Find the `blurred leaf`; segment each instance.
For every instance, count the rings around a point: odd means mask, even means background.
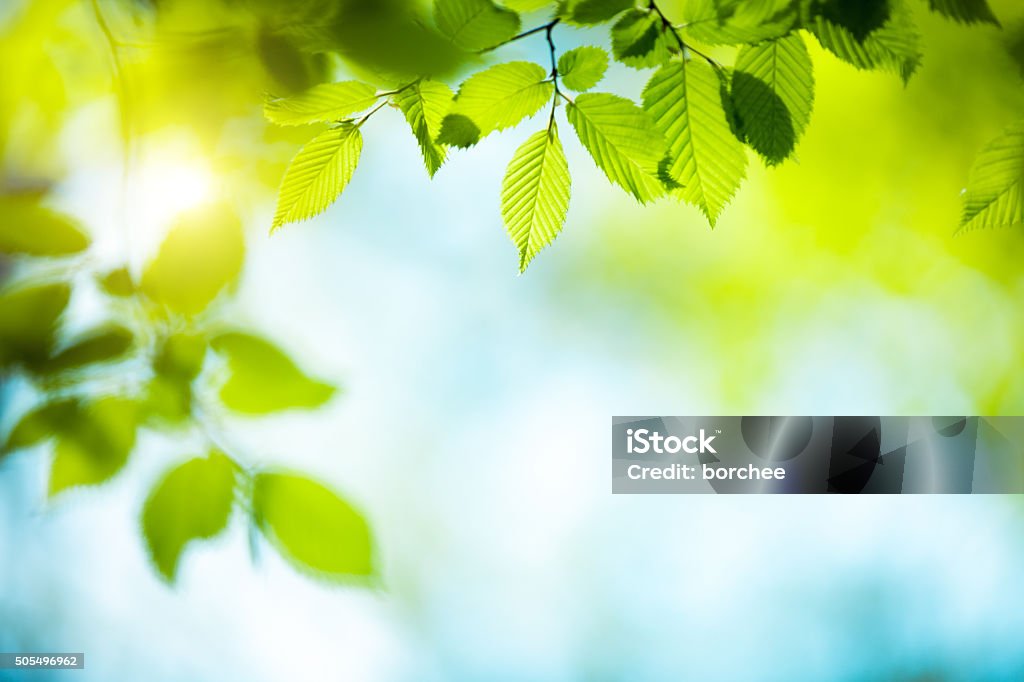
[[[545,7],[553,6],[557,4],[556,0],[505,0],[502,4],[512,10],[522,13],[536,11]]]
[[[569,203],[571,180],[567,161],[553,120],[551,127],[534,134],[517,150],[507,170],[502,189],[502,215],[506,228],[520,255],[519,272],[524,272],[531,261],[541,250],[552,242],[561,230],[565,221]]]
[[[0,368],[18,363],[35,364],[43,362],[49,357],[56,342],[57,324],[70,299],[71,289],[65,282],[8,289],[0,293]]]
[[[636,4],[635,0],[565,0],[561,14],[562,18],[571,23],[583,25],[603,23],[612,19],[628,9],[632,9]]]
[[[516,12],[497,6],[490,0],[434,0],[434,17],[440,31],[459,47],[468,51],[479,51],[499,45],[518,33],[521,25],[520,18]]]
[[[663,195],[665,189],[658,177],[659,164],[666,154],[666,144],[663,136],[656,128],[654,122],[647,113],[628,100],[614,95],[600,93],[579,95],[574,104],[568,105],[567,116],[583,145],[610,181],[622,187],[642,203],[647,203]]]
[[[30,411],[15,425],[8,436],[3,448],[4,453],[24,448],[31,447],[56,436],[56,429],[62,424],[69,424],[76,418],[79,408],[78,402],[73,400],[61,400],[45,404]]]
[[[64,421],[54,422],[50,426],[56,438],[49,488],[50,496],[72,487],[100,484],[112,478],[125,464],[134,445],[138,418],[138,405],[132,401],[119,398],[102,398],[90,403],[74,402],[72,408],[67,411]]]
[[[156,372],[165,376],[178,377],[191,381],[200,373],[204,362],[207,346],[205,338],[199,334],[179,332],[170,335],[161,343],[154,359],[153,367]]]
[[[227,206],[221,204],[192,211],[179,218],[163,243],[156,257],[148,266],[143,274],[141,288],[151,299],[180,314],[195,315],[206,309],[219,293],[237,280],[242,268],[245,249],[242,227],[238,216]]]
[[[359,162],[363,145],[362,136],[358,127],[350,123],[346,123],[321,133],[303,147],[289,165],[279,191],[277,207],[272,225],[272,231],[286,224],[310,219],[325,211],[341,194],[351,179]]]
[[[626,13],[616,22],[611,31],[612,53],[617,60],[628,66],[636,68],[654,67],[667,62],[671,54],[671,36],[666,32],[659,15],[654,11],[634,9]]]
[[[662,170],[678,187],[672,192],[678,197],[700,208],[713,227],[724,207],[731,199],[745,176],[747,159],[743,146],[734,136],[723,105],[722,84],[714,69],[702,61],[672,62],[654,74],[644,90],[644,106],[668,141],[669,160]]]
[[[376,89],[371,85],[355,81],[320,84],[296,96],[285,98],[276,98],[268,100],[264,107],[264,113],[267,119],[276,124],[290,126],[314,123],[339,121],[373,106],[377,102]]]
[[[763,42],[754,46],[745,46],[738,52],[732,82],[732,95],[745,139],[765,160],[768,165],[780,164],[794,152],[797,141],[809,123],[814,101],[814,87],[813,64],[800,34],[793,34],[784,38]]]
[[[35,256],[59,256],[77,253],[85,250],[90,245],[90,240],[69,217],[40,206],[38,197],[22,195],[0,195],[0,214],[3,218],[0,222],[0,253]]]
[[[459,114],[447,114],[442,121],[441,130],[436,139],[437,144],[461,148],[468,148],[473,146],[481,140],[480,128],[467,116]]]
[[[497,65],[473,75],[461,85],[451,112],[443,124],[438,143],[467,147],[465,138],[451,134],[447,125],[448,118],[462,117],[471,121],[478,131],[477,139],[481,139],[491,133],[512,127],[538,112],[551,98],[554,91],[546,70],[539,65],[531,62],[516,61]],[[460,132],[467,129],[464,123],[460,123]]]
[[[791,0],[689,0],[683,7],[682,19],[688,37],[709,45],[723,45],[754,44],[764,40],[782,37],[793,30],[799,17],[798,2]]]
[[[1001,25],[986,0],[929,0],[929,4],[932,10],[961,23],[990,23],[997,26]]]
[[[125,266],[108,272],[98,277],[98,282],[101,289],[109,295],[117,297],[128,297],[134,295],[137,291],[134,281],[129,271]]]
[[[258,35],[256,49],[264,67],[277,84],[287,94],[301,92],[326,79],[328,70],[326,56],[322,54],[310,54],[301,48],[301,43],[293,37],[276,32],[267,26],[262,26]]]
[[[1014,124],[984,149],[973,166],[964,197],[964,208],[960,229],[966,230],[1024,225],[1024,119]]]
[[[114,325],[89,332],[66,348],[32,369],[45,374],[55,373],[78,368],[91,364],[115,361],[123,357],[133,347],[134,337],[130,330],[121,326]]]
[[[589,90],[598,84],[603,78],[607,70],[609,58],[607,52],[602,48],[590,46],[582,46],[569,51],[561,55],[558,62],[558,70],[564,85],[571,90],[582,92]]]
[[[446,148],[434,142],[441,133],[442,121],[452,106],[453,92],[445,83],[427,80],[415,83],[397,94],[393,98],[405,117],[418,141],[429,174],[432,178],[443,164],[446,157]]]
[[[371,576],[375,573],[372,540],[368,526],[363,517],[346,502],[321,484],[308,478],[283,474],[262,473],[255,476],[252,509],[258,526],[271,543],[293,564],[317,577],[336,580],[351,577]]]
[[[168,472],[151,493],[145,505],[142,517],[143,531],[151,557],[160,573],[169,581],[175,581],[181,556],[187,545],[194,540],[213,538],[226,528],[230,515],[234,497],[235,475],[234,465],[224,454],[214,451],[204,458],[193,459]]]
[[[260,415],[295,408],[315,408],[327,402],[335,392],[334,387],[306,376],[283,351],[262,338],[242,333],[229,333],[216,337],[211,344],[214,350],[226,357],[231,375],[220,390],[220,397],[227,408],[243,414]]]

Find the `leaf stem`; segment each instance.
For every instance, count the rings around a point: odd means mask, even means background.
[[[378,105],[364,116],[357,122],[354,124],[356,128],[360,128],[367,121],[376,113],[389,104],[391,100],[385,100]]]
[[[560,18],[556,18],[546,26],[546,40],[549,47],[551,66],[551,77],[554,90],[548,128],[550,131],[554,124],[555,111],[557,106],[558,98],[562,94],[559,85],[559,76],[556,47],[553,38],[553,31],[556,25],[560,22]]]
[[[560,23],[561,18],[556,18],[546,24],[533,28],[518,34],[492,47],[478,51],[482,54],[493,51],[512,43],[538,33],[546,31],[550,32],[551,28]]]
[[[668,19],[655,0],[650,0],[649,5],[649,10],[653,11],[657,14],[661,21],[664,29],[671,33],[681,49],[684,53],[688,51],[702,58],[716,70],[721,71],[724,67],[719,62],[709,55],[695,48],[684,40],[680,34],[676,25]]]

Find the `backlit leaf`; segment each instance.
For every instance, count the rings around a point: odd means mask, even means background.
[[[964,194],[964,207],[960,230],[1017,226],[1024,224],[1024,119],[1014,124],[984,149],[977,159],[971,171],[968,184]]]
[[[633,9],[626,13],[616,22],[611,31],[612,53],[617,60],[631,67],[640,68],[657,66],[667,61],[671,55],[670,51],[674,46],[674,40],[663,25],[661,18],[657,13],[649,10]]]
[[[264,106],[264,113],[267,119],[279,125],[303,125],[312,123],[340,121],[373,106],[377,100],[375,88],[371,85],[355,81],[321,84],[293,97],[269,99]]]
[[[551,243],[562,229],[568,209],[571,183],[567,161],[556,128],[553,122],[551,128],[534,134],[517,150],[508,168],[503,184],[501,204],[503,220],[509,235],[519,251],[519,266],[521,273],[542,249]]]
[[[446,84],[436,81],[426,80],[414,84],[394,96],[394,102],[399,106],[418,141],[429,174],[432,178],[443,164],[446,157],[446,149],[435,141],[441,133],[442,121],[452,106],[453,92]]]
[[[96,329],[84,335],[34,369],[44,373],[60,372],[83,367],[90,364],[110,362],[123,358],[134,345],[134,336],[129,329],[116,325],[112,325],[105,328]]]
[[[90,403],[72,403],[73,407],[65,415],[66,421],[52,424],[51,428],[56,437],[49,487],[51,496],[73,487],[100,484],[110,479],[123,468],[134,445],[138,420],[138,406],[133,401],[117,398],[102,398]]]
[[[987,0],[929,0],[931,9],[949,18],[962,23],[988,23],[999,26],[999,22],[989,5]]]
[[[636,4],[635,0],[566,0],[561,15],[568,22],[582,25],[603,23],[612,19],[626,10],[633,8]]]
[[[23,286],[0,291],[0,368],[19,363],[34,364],[45,362],[55,345],[58,322],[70,299],[71,291],[69,284],[58,283],[33,286]]]
[[[28,195],[0,195],[0,243],[0,253],[35,256],[61,256],[82,252],[89,246],[90,240],[69,217],[41,206],[37,197]]]
[[[607,52],[602,48],[590,46],[584,46],[573,49],[561,55],[558,62],[558,69],[562,82],[568,89],[580,92],[589,90],[598,84],[604,76],[607,70],[609,58]]]
[[[517,34],[520,28],[520,18],[516,12],[497,6],[490,0],[435,0],[434,7],[435,20],[441,33],[450,38],[455,45],[467,51],[477,51],[492,47],[505,41]]]
[[[736,45],[745,43],[752,44],[765,40],[782,37],[794,29],[799,17],[798,2],[794,0],[689,0],[683,5],[682,20],[687,37],[709,45]]]

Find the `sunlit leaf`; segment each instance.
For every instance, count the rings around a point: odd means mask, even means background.
[[[644,90],[644,106],[668,141],[669,161],[662,170],[678,187],[672,191],[674,195],[700,208],[713,226],[725,205],[729,202],[744,178],[747,160],[745,150],[732,132],[723,103],[722,83],[714,69],[702,61],[672,62],[654,74]]]
[[[117,324],[93,330],[85,334],[50,358],[32,368],[42,373],[55,373],[83,367],[92,364],[116,361],[123,358],[134,345],[134,334],[128,329]]]
[[[440,31],[451,39],[454,44],[467,51],[477,51],[492,47],[505,41],[517,34],[521,25],[519,15],[515,12],[498,6],[489,0],[435,0],[434,5],[435,20]]]
[[[553,6],[557,4],[557,0],[505,0],[502,4],[510,9],[522,13],[536,11],[545,7]]]
[[[612,19],[626,10],[633,8],[636,4],[635,0],[565,0],[561,15],[567,22],[584,25],[602,23]]]
[[[150,555],[159,572],[169,581],[175,580],[183,550],[193,541],[213,538],[226,528],[233,505],[235,480],[235,469],[233,463],[221,453],[213,451],[207,457],[192,459],[171,470],[154,488],[146,502],[142,517],[143,532]]]
[[[148,265],[143,273],[141,288],[148,297],[175,312],[186,315],[195,315],[205,310],[218,294],[236,281],[242,269],[245,247],[241,223],[237,215],[225,205],[219,204],[187,212],[179,218],[161,246],[156,256]]]
[[[447,84],[430,80],[417,82],[394,96],[394,101],[405,116],[419,144],[429,176],[433,177],[443,164],[447,153],[444,147],[435,142],[441,132],[442,122],[452,105],[453,93]]]
[[[284,98],[269,99],[264,106],[264,113],[267,119],[279,125],[301,125],[319,122],[328,122],[339,121],[373,106],[377,102],[376,89],[371,85],[355,81],[348,81],[336,83],[320,84],[296,96]]]
[[[41,206],[37,197],[29,195],[0,195],[0,253],[35,256],[61,256],[82,252],[89,246],[90,240],[69,217]]]
[[[63,424],[72,423],[77,417],[80,406],[76,400],[58,400],[42,405],[26,413],[12,429],[4,443],[3,452],[8,452],[33,446],[57,436],[57,430]]]
[[[137,291],[132,275],[126,267],[122,267],[110,271],[98,276],[97,278],[100,288],[106,293],[112,296],[119,297],[128,297],[134,295]]]
[[[598,84],[603,78],[607,69],[609,60],[607,52],[602,48],[590,46],[584,46],[573,49],[561,55],[558,62],[558,70],[563,83],[568,89],[580,92],[589,90]]]
[[[361,155],[363,143],[362,136],[358,127],[347,122],[340,126],[323,132],[307,143],[291,162],[286,172],[279,191],[277,207],[271,229],[276,229],[286,224],[306,220],[322,213],[339,197],[353,176]]]
[[[110,479],[123,468],[134,445],[138,418],[138,405],[132,401],[118,398],[103,398],[89,403],[76,402],[66,415],[66,421],[51,424],[51,428],[56,438],[48,492],[53,495],[72,487],[100,484]]]
[[[317,577],[335,580],[371,576],[375,573],[372,538],[366,521],[352,506],[321,484],[308,478],[278,473],[260,473],[254,479],[252,508],[257,524],[269,541],[293,564]]]
[[[736,45],[745,43],[752,44],[786,35],[795,28],[799,15],[798,7],[800,3],[794,0],[689,0],[683,6],[682,21],[687,37],[709,45]]]
[[[562,229],[568,209],[571,183],[567,161],[556,128],[552,122],[551,128],[534,134],[517,150],[509,166],[504,180],[501,199],[502,215],[506,228],[520,255],[519,266],[521,273],[542,249],[551,243]]]
[[[972,168],[964,197],[964,207],[960,230],[1017,226],[1024,224],[1024,119],[1014,124],[982,151]]]
[[[49,356],[56,342],[56,334],[58,322],[70,299],[71,289],[67,283],[50,284],[12,288],[0,291],[0,368],[19,363],[36,364],[44,362]]]
[[[768,165],[780,164],[793,153],[797,142],[809,123],[814,101],[814,87],[813,64],[802,38],[798,33],[786,37],[742,48],[737,55],[732,82],[732,95],[745,139],[765,160]]]
[[[469,129],[464,122],[459,122],[459,135],[450,133],[447,122],[449,118],[466,118],[476,127],[477,133],[475,142],[493,132],[512,127],[536,113],[552,99],[553,85],[548,79],[548,71],[536,63],[517,61],[497,65],[473,75],[463,83],[460,88],[450,115],[445,119],[438,142],[455,146],[466,146]]]
[[[610,181],[622,187],[643,204],[664,195],[665,189],[658,176],[659,164],[666,154],[665,140],[648,114],[629,100],[609,94],[598,93],[580,95],[573,104],[568,105],[567,116],[583,145]]]
[[[201,372],[207,349],[206,339],[199,334],[179,332],[170,335],[160,343],[153,362],[153,368],[159,374],[192,380]]]
[[[327,402],[335,392],[334,387],[311,378],[301,371],[283,351],[269,342],[256,336],[239,333],[227,333],[214,338],[211,343],[212,347],[227,359],[230,375],[220,391],[220,397],[225,406],[232,410],[243,414],[258,415],[296,408],[315,408]]]

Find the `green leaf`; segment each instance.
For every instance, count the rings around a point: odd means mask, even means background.
[[[215,338],[211,343],[214,350],[226,357],[231,374],[220,390],[220,397],[225,406],[234,411],[249,415],[261,415],[294,408],[312,408],[319,407],[330,399],[335,391],[334,387],[306,376],[283,351],[267,341],[255,336],[239,333],[228,333]]]
[[[462,147],[470,146],[491,133],[512,127],[538,112],[553,96],[553,84],[548,81],[548,72],[536,63],[519,61],[500,64],[473,75],[461,85],[451,112],[445,119],[438,139],[439,143]],[[475,136],[466,121],[476,128]]]
[[[765,40],[782,37],[794,29],[799,18],[798,3],[793,0],[689,0],[683,7],[682,20],[688,37],[709,45],[726,45],[753,44]]]
[[[558,70],[563,83],[568,89],[580,92],[589,90],[598,84],[603,78],[607,69],[609,60],[607,52],[602,48],[590,46],[582,46],[569,51],[563,54],[558,61]]]
[[[98,283],[101,289],[106,293],[112,296],[119,297],[128,297],[138,293],[132,276],[126,267],[122,267],[108,272],[97,277]]]
[[[56,436],[58,430],[62,425],[71,423],[75,419],[80,408],[79,403],[74,400],[60,400],[45,404],[26,413],[13,428],[9,434],[4,444],[3,451],[5,453],[36,445]]]
[[[100,484],[110,479],[123,468],[134,445],[138,420],[138,407],[135,402],[118,398],[103,398],[90,403],[72,402],[72,407],[66,410],[65,421],[50,425],[57,439],[54,451],[54,458],[50,476],[49,491],[51,496],[73,487]]]
[[[671,36],[666,30],[658,13],[649,10],[633,9],[626,13],[616,22],[611,31],[612,51],[615,58],[622,63],[635,68],[643,68],[657,66],[668,61],[674,47]]]
[[[146,501],[142,516],[143,532],[151,558],[162,576],[170,582],[175,580],[181,556],[187,545],[196,540],[213,538],[227,527],[234,499],[235,471],[233,463],[221,453],[214,451],[204,458],[195,458],[171,470],[155,487]]]
[[[930,9],[956,21],[967,24],[974,23],[989,23],[999,27],[1000,24],[986,0],[929,0]]]
[[[536,11],[556,4],[555,0],[505,0],[503,4],[514,11],[523,13]]]
[[[207,349],[206,340],[201,334],[178,332],[170,335],[160,343],[153,362],[153,367],[156,372],[166,376],[177,377],[190,381],[197,377],[203,366]]]
[[[403,113],[419,143],[428,173],[432,178],[443,164],[446,157],[446,148],[434,142],[441,133],[442,121],[452,106],[453,92],[445,83],[427,80],[417,82],[394,96],[394,101]]]
[[[567,106],[567,118],[574,128],[581,142],[610,181],[620,186],[642,203],[647,203],[663,195],[666,190],[659,178],[659,165],[666,153],[665,137],[657,130],[651,117],[629,100],[610,94],[597,93],[580,95],[575,102]]]
[[[1024,224],[1024,119],[1010,127],[1001,135],[986,146],[975,162],[964,195],[964,207],[960,230],[1016,226]]]
[[[277,473],[260,473],[254,479],[252,510],[259,528],[268,539],[291,563],[317,577],[336,580],[354,577],[372,576],[375,572],[372,540],[368,525],[362,516],[345,501],[320,483],[304,477]]]
[[[363,143],[359,128],[349,122],[338,127],[324,131],[304,146],[292,161],[287,169],[279,191],[277,207],[272,226],[273,231],[286,224],[310,219],[325,211],[341,194],[351,179],[360,159]]]
[[[743,146],[734,135],[723,104],[722,81],[713,68],[702,62],[672,62],[654,74],[644,90],[644,106],[668,141],[670,158],[662,170],[678,187],[672,191],[678,197],[700,208],[713,227],[724,207],[730,201],[744,178],[747,160]]]
[[[561,17],[570,23],[585,25],[602,23],[610,20],[625,11],[634,7],[636,3],[635,0],[566,0],[564,8],[561,13]]]
[[[58,323],[70,299],[71,289],[67,283],[57,283],[0,290],[0,368],[20,363],[37,364],[44,362],[49,357],[55,344]]]
[[[89,238],[82,232],[71,218],[41,206],[37,196],[21,195],[0,195],[0,214],[3,218],[0,222],[0,253],[15,255],[42,256],[61,256],[78,253],[85,250],[90,244]]]
[[[738,52],[732,82],[732,93],[737,115],[746,141],[761,155],[769,166],[779,164],[792,154],[798,140],[808,125],[813,107],[814,95],[813,64],[802,38],[797,32],[784,38],[744,47]]]
[[[284,126],[293,126],[321,122],[330,122],[339,121],[372,107],[377,100],[375,88],[371,85],[355,81],[348,81],[336,83],[320,84],[294,97],[269,99],[265,104],[264,113],[267,119],[276,124]]]
[[[207,308],[218,295],[238,279],[243,265],[245,248],[242,226],[238,216],[225,203],[197,208],[179,217],[161,246],[154,260],[150,262],[143,273],[141,289],[152,300],[167,307],[171,311],[185,315],[197,315]]]
[[[117,324],[108,327],[92,330],[52,357],[33,368],[42,373],[55,373],[83,367],[92,364],[110,362],[123,358],[134,345],[134,336],[130,330]]]
[[[867,18],[862,14],[848,16],[851,12],[837,0],[830,0],[807,22],[807,27],[817,38],[821,45],[841,59],[862,70],[879,69],[897,73],[906,83],[920,65],[923,56],[920,45],[920,36],[909,8],[902,1],[894,0],[884,4]]]
[[[502,189],[502,215],[506,228],[520,255],[520,272],[524,272],[533,258],[559,234],[565,221],[569,203],[571,181],[567,161],[553,120],[550,129],[536,132],[517,150],[507,170]]]
[[[457,46],[468,51],[479,51],[499,45],[518,33],[521,25],[519,16],[516,12],[497,6],[490,0],[435,0],[434,7],[435,20],[440,31]]]

